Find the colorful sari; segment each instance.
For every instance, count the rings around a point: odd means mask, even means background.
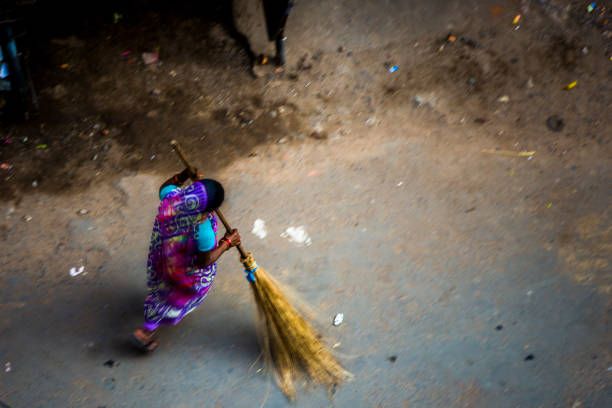
[[[147,285],[150,291],[144,302],[145,326],[149,330],[154,330],[161,324],[175,325],[202,303],[210,288],[216,274],[217,264],[215,263],[205,268],[199,267],[196,262],[198,250],[196,236],[198,225],[208,217],[215,232],[217,231],[217,221],[212,213],[206,213],[207,195],[204,186],[198,181],[186,187],[177,189],[169,193],[161,202],[154,222],[147,265]]]

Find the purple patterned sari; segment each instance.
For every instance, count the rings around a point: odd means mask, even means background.
[[[196,263],[197,248],[196,233],[198,226],[207,216],[210,220],[214,231],[217,232],[217,221],[212,213],[206,213],[207,199],[206,191],[201,183],[196,182],[184,188],[178,188],[170,193],[161,201],[153,227],[147,265],[147,285],[150,291],[144,302],[145,326],[149,330],[154,330],[161,324],[176,324],[203,302],[216,274],[217,263],[201,269]]]

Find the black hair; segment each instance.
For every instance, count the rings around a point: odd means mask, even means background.
[[[203,179],[198,181],[204,186],[206,191],[208,200],[207,206],[207,210],[214,210],[220,207],[224,200],[224,189],[222,185],[218,181],[211,179]]]

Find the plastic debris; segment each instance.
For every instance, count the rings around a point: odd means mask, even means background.
[[[12,367],[10,362],[6,362],[5,365],[5,372],[8,373],[12,371]]]
[[[401,181],[396,184],[397,187],[401,187],[403,185],[403,181]]]
[[[565,124],[564,123],[563,119],[556,115],[552,115],[546,120],[546,124],[549,130],[553,131],[554,132],[559,132],[563,129]]]
[[[570,90],[576,87],[578,82],[579,81],[573,81],[571,82],[562,89],[566,90]]]
[[[344,318],[344,314],[343,313],[340,313],[336,314],[333,320],[333,324],[334,326],[338,326],[343,323]]]
[[[13,166],[8,163],[4,162],[2,163],[0,163],[0,169],[8,171],[8,170],[12,169]]]
[[[38,186],[38,181],[36,180],[35,179],[32,183],[32,187],[35,188],[39,187]]]
[[[142,59],[145,65],[149,65],[158,63],[159,61],[159,56],[158,52],[143,52],[142,55]]]
[[[81,267],[71,267],[69,273],[71,277],[75,277],[79,275],[84,272],[85,268],[84,266],[79,266]]]
[[[89,213],[89,210],[85,209],[80,209],[77,211],[77,215],[85,215]]]
[[[341,346],[341,342],[337,342],[331,346],[333,347],[331,348],[335,349]]]
[[[33,218],[33,217],[29,215],[25,215],[22,219],[26,222],[30,222]]]
[[[546,204],[546,208],[549,209],[551,208],[553,204],[551,203],[553,202],[550,202]]]
[[[597,6],[596,2],[591,2],[591,3],[587,5],[587,11],[588,13],[592,13],[595,10]]]
[[[510,99],[508,95],[504,95],[498,98],[498,102],[503,103],[507,103],[511,100]]]
[[[66,63],[62,64],[61,63],[60,68],[66,70],[70,68],[70,65]]]
[[[298,244],[298,246],[309,246],[313,243],[311,239],[305,230],[303,225],[298,227],[290,227],[285,230],[281,235],[281,237],[286,238],[291,242]]]
[[[113,12],[113,20],[114,24],[116,24],[120,22],[123,18],[123,15],[119,13],[115,12],[114,14]]]
[[[517,14],[513,19],[512,23],[516,26],[517,25],[520,23],[522,17],[521,14]]]
[[[251,232],[258,237],[258,238],[263,239],[267,236],[267,232],[264,220],[260,219],[255,219],[253,228]]]
[[[131,55],[132,51],[130,50],[126,50],[122,51],[120,55],[122,56],[120,57],[127,58]]]
[[[484,149],[480,152],[484,153],[510,157],[531,157],[535,155],[537,151],[514,151],[504,150],[488,149]]]
[[[258,58],[258,64],[263,65],[267,65],[269,63],[269,59],[267,55],[261,54]]]
[[[45,150],[49,147],[48,146],[47,144],[38,144],[37,146],[36,144],[36,149],[41,150]]]
[[[388,70],[389,73],[393,73],[399,70],[399,66],[395,65],[393,65],[389,67]]]
[[[457,39],[456,35],[452,34],[449,33],[446,39],[447,42],[452,43],[456,42]]]

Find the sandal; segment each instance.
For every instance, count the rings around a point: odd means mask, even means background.
[[[134,331],[130,336],[130,340],[133,346],[143,352],[153,352],[159,345],[158,341],[153,338],[153,334],[147,334],[143,329],[139,328]]]

